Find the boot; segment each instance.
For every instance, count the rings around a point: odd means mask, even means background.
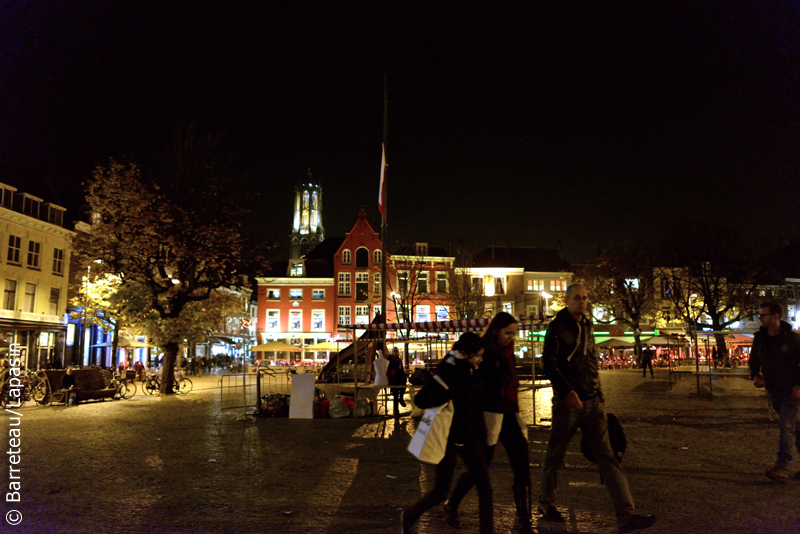
[[[447,524],[451,527],[455,529],[460,529],[460,522],[458,518],[458,511],[457,506],[453,507],[449,501],[444,503],[445,520]]]
[[[512,487],[519,521],[519,534],[533,534],[532,523],[532,509],[531,486]]]

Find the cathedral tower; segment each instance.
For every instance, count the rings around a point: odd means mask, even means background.
[[[314,184],[310,168],[307,175],[307,183],[295,187],[295,195],[293,225],[290,240],[291,245],[290,258],[295,259],[300,259],[318,244],[324,240],[324,229],[322,223],[322,187]]]

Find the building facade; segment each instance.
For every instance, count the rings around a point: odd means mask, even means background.
[[[63,228],[66,209],[0,183],[0,242],[3,246],[0,264],[3,288],[3,297],[0,312],[0,357],[6,357],[13,345],[18,351],[24,368],[38,369],[45,365],[62,366],[67,326],[66,313],[71,244],[75,233]]]

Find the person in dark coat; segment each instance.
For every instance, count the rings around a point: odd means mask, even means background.
[[[778,419],[780,434],[778,455],[774,466],[765,473],[768,478],[779,481],[784,481],[790,478],[792,474],[789,469],[793,464],[792,460],[799,459],[798,448],[800,441],[800,335],[793,331],[790,324],[781,320],[782,308],[776,303],[761,304],[759,316],[762,326],[754,336],[749,362],[751,378],[756,387],[766,387],[771,405],[778,415]],[[800,472],[795,475],[800,477]]]
[[[642,355],[642,361],[643,377],[645,379],[647,371],[648,367],[649,367],[651,378],[654,378],[653,367],[653,362],[652,364],[653,357],[653,353],[652,349],[645,348]]]
[[[403,363],[398,350],[395,346],[390,353],[389,364],[387,368],[387,377],[393,397],[394,403],[394,416],[397,417],[400,415],[399,406],[406,406],[404,399],[407,381],[407,375],[404,369]]]
[[[481,361],[484,350],[479,335],[465,332],[437,368],[436,380],[432,380],[415,397],[415,405],[421,408],[438,406],[451,399],[455,407],[444,457],[437,466],[434,488],[410,508],[401,512],[401,532],[407,534],[413,531],[414,525],[421,515],[446,499],[452,481],[457,460],[459,455],[476,481],[479,500],[480,534],[489,534],[493,532],[492,488],[486,464],[484,446],[486,434],[481,403],[482,384],[479,375],[474,371]]]
[[[519,386],[515,368],[514,340],[518,326],[516,319],[509,313],[500,312],[493,318],[482,337],[482,342],[485,348],[483,360],[478,370],[484,383],[483,409],[487,428],[486,457],[487,466],[491,464],[496,444],[502,443],[509,459],[513,475],[512,489],[519,521],[519,534],[532,534],[532,502],[529,451],[526,426],[519,416],[519,406],[518,402]],[[445,507],[445,517],[449,525],[458,528],[458,506],[475,482],[474,476],[468,471],[460,476]]]

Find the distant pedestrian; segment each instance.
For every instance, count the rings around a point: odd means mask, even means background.
[[[554,505],[557,485],[557,470],[563,463],[569,444],[577,429],[581,428],[584,439],[588,439],[615,510],[619,532],[626,533],[652,526],[656,521],[656,516],[636,514],[627,479],[611,447],[604,398],[599,379],[597,351],[594,342],[592,321],[587,314],[588,296],[586,288],[579,283],[567,287],[566,298],[567,307],[559,311],[549,326],[545,335],[542,358],[545,374],[553,386],[551,434],[542,465],[541,491],[538,504],[540,514],[546,520],[563,523],[564,518]]]
[[[754,337],[749,360],[750,374],[756,387],[765,387],[773,409],[777,412],[780,434],[778,455],[774,466],[765,473],[768,478],[783,482],[791,477],[789,469],[793,459],[800,459],[797,448],[800,441],[800,369],[800,335],[793,331],[790,324],[781,320],[782,308],[776,303],[760,304],[759,318],[762,325]],[[799,478],[800,473],[794,473]]]
[[[386,373],[393,397],[394,403],[394,416],[399,417],[400,413],[399,406],[406,406],[404,399],[408,377],[404,369],[403,363],[398,350],[395,346],[390,353],[389,364]]]
[[[401,514],[401,533],[411,534],[414,525],[421,515],[446,499],[459,455],[477,482],[479,505],[480,534],[489,534],[493,532],[492,488],[485,457],[485,446],[486,432],[481,405],[481,378],[474,370],[481,361],[484,350],[480,337],[474,333],[463,333],[437,368],[437,376],[448,386],[447,390],[432,379],[428,388],[433,387],[436,395],[424,397],[423,389],[415,398],[415,405],[424,409],[440,405],[449,400],[453,401],[454,411],[444,458],[437,464],[434,487],[413,506]]]
[[[653,357],[653,353],[652,349],[647,348],[643,351],[642,360],[643,378],[646,377],[647,369],[649,367],[651,378],[654,378],[653,367],[653,362],[652,364]]]

